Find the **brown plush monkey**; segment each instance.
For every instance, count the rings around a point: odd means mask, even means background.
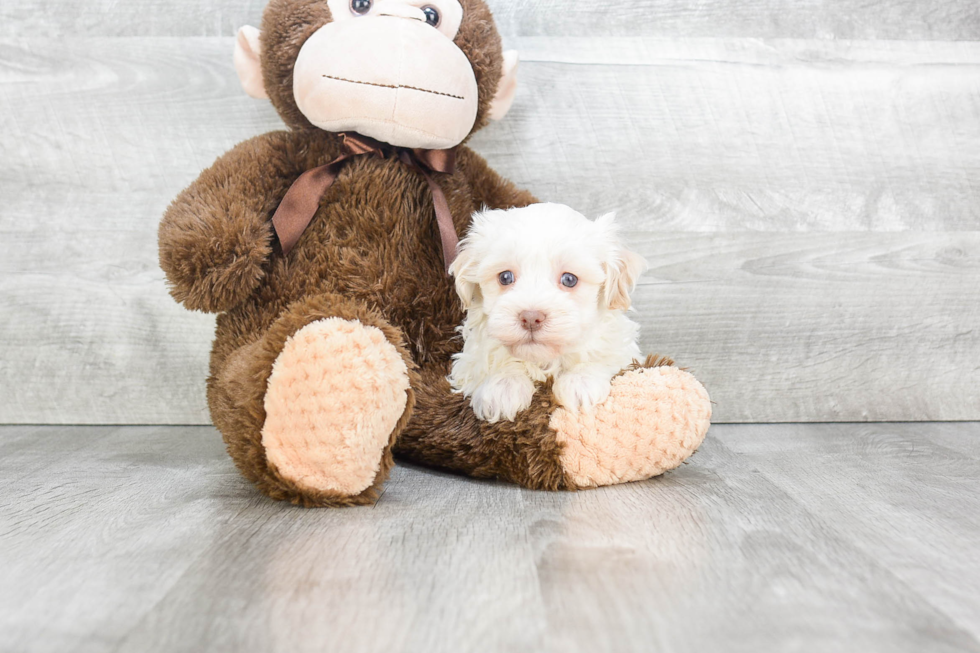
[[[433,198],[443,193],[457,234],[465,234],[475,209],[524,206],[537,200],[490,170],[483,159],[462,144],[473,132],[507,112],[515,92],[516,56],[503,53],[492,17],[483,0],[272,0],[265,11],[261,31],[244,27],[239,34],[234,63],[247,93],[270,99],[290,129],[249,139],[220,158],[171,204],[159,228],[160,258],[174,297],[190,309],[219,313],[207,388],[211,415],[240,471],[269,496],[307,506],[359,505],[374,500],[392,465],[392,453],[414,462],[479,477],[499,477],[534,489],[575,489],[643,479],[676,467],[698,447],[708,427],[711,405],[701,384],[663,358],[636,365],[614,379],[611,396],[593,412],[573,414],[557,405],[548,386],[540,388],[531,407],[512,422],[485,423],[476,420],[465,398],[452,392],[445,378],[460,344],[453,332],[464,316],[445,268]],[[352,156],[334,167],[335,177],[312,196],[310,215],[287,246],[271,219],[299,176],[348,154],[342,133],[370,137],[385,144],[379,152]],[[442,173],[423,171],[408,150],[455,150],[455,164]]]

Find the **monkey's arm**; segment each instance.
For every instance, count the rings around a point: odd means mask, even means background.
[[[289,132],[273,132],[243,142],[221,157],[173,201],[163,217],[158,234],[160,265],[166,274],[173,297],[190,309],[211,312],[225,311],[242,302],[257,286],[265,274],[265,264],[271,254],[273,238],[271,216],[290,184],[302,171],[303,157],[296,156],[294,140]]]
[[[469,182],[473,192],[474,205],[479,209],[485,206],[492,209],[505,209],[522,207],[540,202],[531,193],[520,188],[491,169],[483,158],[467,147],[462,147],[458,149],[457,162]]]

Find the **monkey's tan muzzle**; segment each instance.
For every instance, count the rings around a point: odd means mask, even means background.
[[[327,24],[317,31],[302,47],[294,68],[294,96],[300,110],[314,126],[333,132],[353,131],[392,145],[411,148],[442,149],[454,147],[463,141],[473,128],[478,111],[478,88],[474,72],[466,56],[449,38],[424,22],[397,16],[378,16]]]

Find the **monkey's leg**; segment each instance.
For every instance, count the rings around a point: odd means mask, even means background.
[[[386,322],[379,314],[351,300],[333,294],[313,297],[291,304],[261,338],[232,352],[209,382],[209,402],[214,423],[222,433],[232,457],[242,473],[270,497],[306,506],[335,506],[371,503],[375,499],[392,465],[391,446],[410,418],[414,402],[413,386],[417,375],[400,331]]]
[[[395,446],[395,454],[416,462],[478,477],[498,477],[533,489],[570,490],[642,480],[676,468],[696,450],[704,438],[710,422],[711,405],[704,387],[690,374],[671,365],[670,361],[651,359],[615,377],[610,397],[592,411],[574,415],[557,404],[549,387],[539,389],[531,405],[512,422],[487,423],[476,420],[466,398],[451,392],[443,369],[423,369],[415,415]]]

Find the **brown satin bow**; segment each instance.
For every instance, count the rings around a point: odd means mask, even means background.
[[[313,219],[323,195],[335,181],[342,167],[353,157],[365,154],[370,154],[384,159],[387,153],[397,157],[401,162],[422,174],[426,180],[432,192],[437,222],[439,227],[445,264],[447,272],[455,256],[458,240],[448,202],[443,191],[432,176],[430,172],[451,173],[455,170],[455,150],[431,150],[396,148],[359,134],[340,133],[346,153],[326,164],[303,173],[290,187],[273,216],[273,226],[284,255],[288,255]]]

